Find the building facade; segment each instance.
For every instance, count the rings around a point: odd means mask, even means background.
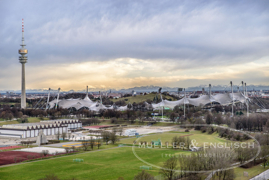
[[[3,125],[0,129],[0,137],[8,137],[25,138],[29,138],[38,136],[39,131],[42,130],[44,134],[48,136],[51,135],[61,134],[65,132],[66,134],[69,130],[78,129],[82,128],[82,122],[78,120],[73,120],[65,119],[63,120],[52,120],[42,121],[39,123],[25,123],[21,124]]]

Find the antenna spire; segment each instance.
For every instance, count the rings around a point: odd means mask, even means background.
[[[22,32],[24,32],[24,19],[22,19]]]
[[[24,19],[22,19],[22,47],[26,46],[24,44]]]

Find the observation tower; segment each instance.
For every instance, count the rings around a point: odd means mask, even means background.
[[[19,46],[22,46],[21,49],[18,50],[18,53],[22,56],[19,56],[19,60],[22,65],[22,74],[21,91],[21,108],[25,109],[26,107],[26,100],[25,83],[25,63],[27,63],[27,58],[26,53],[27,55],[28,51],[25,47],[26,45],[24,43],[24,23],[22,18],[22,44]]]

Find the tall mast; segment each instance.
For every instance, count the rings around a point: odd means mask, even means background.
[[[186,117],[185,112],[185,106],[186,96],[186,92],[184,87],[184,102],[183,100],[184,104],[184,108],[183,106],[184,110],[184,119]]]
[[[22,74],[21,79],[22,77],[21,86],[21,108],[25,109],[26,107],[26,100],[25,83],[25,63],[27,63],[27,56],[25,56],[28,52],[28,51],[25,47],[26,45],[24,43],[24,22],[22,18],[22,44],[20,45],[21,47],[18,52],[21,56],[19,56],[19,60],[22,65]]]
[[[55,109],[57,109],[59,100],[60,88],[58,88],[58,92],[56,104]]]
[[[247,113],[247,117],[249,117],[249,109],[248,98],[246,99]],[[247,86],[245,82],[245,96],[248,97],[247,90]]]
[[[51,88],[49,88],[48,96],[47,100],[46,109],[47,111],[49,104],[50,92]]]
[[[231,86],[232,98],[232,118],[233,116],[233,112],[234,100],[233,89],[233,85],[231,80],[230,82]]]
[[[211,84],[209,84],[209,96],[211,107],[212,110],[212,106],[211,95]]]
[[[86,97],[84,98],[88,98],[88,85],[86,88]]]

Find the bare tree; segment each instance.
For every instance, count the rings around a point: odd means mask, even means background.
[[[59,131],[57,131],[55,135],[57,139],[58,140],[59,140],[61,135]]]
[[[95,141],[91,135],[90,139],[90,143],[89,141],[92,151],[95,144]]]
[[[260,157],[261,155],[260,159],[261,158],[263,163],[263,167],[265,168],[268,161],[269,150],[269,146],[265,145],[261,147]]]
[[[115,134],[117,133],[111,133],[110,135],[110,139],[113,145],[114,144],[116,144],[114,143],[120,141],[117,135]]]
[[[123,132],[123,128],[121,126],[120,128],[119,126],[118,131],[120,135],[121,136]]]
[[[118,129],[117,128],[113,128],[112,130],[113,131],[111,132],[116,134],[118,131]]]
[[[145,171],[146,170],[142,170],[142,172],[138,173],[134,178],[134,180],[155,180],[154,176],[153,176]]]
[[[68,154],[71,150],[71,148],[67,147],[65,147],[66,154],[67,152]]]
[[[67,133],[67,138],[70,139],[71,137],[71,133]]]
[[[162,169],[160,169],[159,173],[166,177],[168,180],[172,180],[175,174],[175,171],[173,171],[177,169],[177,166],[178,162],[177,164],[178,159],[175,157],[173,157],[164,162],[163,167],[162,165]]]
[[[97,140],[97,144],[98,150],[100,148],[101,144],[101,139],[99,137]]]
[[[72,148],[73,152],[75,152],[76,148],[75,146],[70,147]]]
[[[84,140],[83,142],[82,140],[82,147],[84,151],[87,151],[90,145],[89,141]]]
[[[67,136],[67,133],[65,132],[64,131],[61,135],[61,136],[63,139],[64,141]]]
[[[106,142],[107,146],[110,139],[110,132],[106,131],[103,131],[101,134],[102,137],[104,142]]]

